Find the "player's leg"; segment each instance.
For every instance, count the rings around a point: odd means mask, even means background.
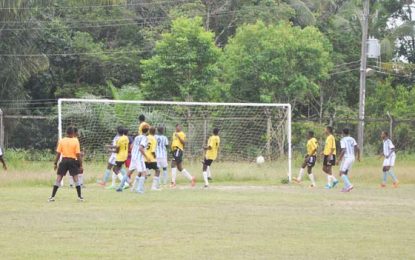
[[[124,191],[122,190],[131,186],[131,177],[135,170],[136,172],[137,168],[137,160],[131,160],[129,163],[129,165],[128,172],[124,175],[118,188],[116,191],[119,192]],[[134,185],[133,184],[132,189],[134,189],[135,182]]]
[[[207,171],[208,169],[211,165],[213,161],[214,160],[209,160],[205,159],[203,163],[203,169],[202,167],[203,172],[204,188],[208,188],[209,184],[209,176]]]
[[[47,200],[50,202],[51,202],[55,201],[55,197],[58,190],[60,186],[62,180],[64,176],[63,174],[62,176],[62,172],[61,174],[58,168],[57,177],[55,183],[52,190],[52,193],[49,199]]]
[[[314,175],[312,171],[314,166],[315,166],[316,158],[317,157],[313,157],[313,159],[312,160],[308,160],[309,162],[307,164],[307,170],[308,176],[311,182],[310,188],[311,187],[316,187],[315,179]]]
[[[344,188],[343,186],[342,192],[348,192],[352,190],[353,188],[353,186],[351,182],[350,181],[348,174],[349,173],[351,168],[354,161],[354,159],[348,158],[344,158],[340,166],[340,176],[344,183]]]
[[[390,170],[390,166],[385,166],[385,161],[382,169],[383,176],[382,180],[381,187],[386,187],[387,178],[389,170]]]
[[[298,183],[301,182],[302,179],[304,174],[305,168],[307,167],[308,157],[305,157],[305,158],[301,166],[298,177],[295,179],[293,179],[294,181]]]
[[[195,185],[195,177],[190,174],[183,166],[183,152],[179,150],[178,150],[179,152],[177,157],[176,158],[176,162],[178,170],[183,174],[185,178],[189,180],[191,182],[191,186],[194,187]]]
[[[136,179],[137,185],[136,192],[141,194],[144,193],[144,186],[146,178],[147,171],[146,170],[146,166],[144,161],[140,161],[142,162],[138,162],[137,167],[137,171],[138,173]]]
[[[153,163],[152,166],[155,171],[155,174],[153,178],[152,188],[150,189],[155,190],[160,190],[160,171],[157,165],[157,163]]]
[[[178,163],[177,161],[177,167],[179,171],[183,174],[186,179],[187,179],[191,182],[191,186],[194,187],[195,185],[195,177],[190,174],[184,167],[183,169],[183,164],[182,162]]]
[[[123,162],[116,162],[114,167],[113,168],[112,182],[111,186],[107,187],[107,189],[115,189],[116,187],[116,180],[119,179],[122,181],[122,176],[123,175],[119,174],[121,170]]]
[[[176,187],[177,169],[177,165],[179,161],[180,163],[180,159],[179,154],[180,156],[180,150],[176,150],[172,152],[172,154],[173,158],[171,164],[171,175],[172,173],[171,180],[171,187],[174,188]]]
[[[206,159],[205,159],[202,167],[204,184],[204,188],[206,188],[210,185],[209,184],[207,169],[208,167],[206,163]]]
[[[54,184],[51,196],[48,200],[50,202],[51,202],[55,201],[55,197],[58,190],[61,185],[63,177],[64,177],[69,169],[68,167],[67,160],[61,160],[61,161],[58,166],[57,172],[57,176],[55,184]]]
[[[208,180],[211,181],[213,180],[211,172],[211,169],[209,165],[207,168]]]
[[[391,177],[393,181],[393,185],[396,189],[398,186],[399,182],[397,177],[393,171],[394,163],[395,165],[395,160],[396,156],[395,155],[391,155],[393,156],[390,156],[389,161],[390,168],[389,170],[389,174]]]

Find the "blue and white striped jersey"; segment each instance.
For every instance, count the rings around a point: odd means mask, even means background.
[[[148,143],[147,136],[145,135],[138,135],[140,136],[136,136],[133,143],[133,146],[131,154],[131,160],[134,161],[144,161],[145,159],[141,152],[139,150],[140,146],[147,148]]]
[[[116,146],[117,142],[120,137],[120,135],[118,134],[114,136],[113,140],[111,145],[114,147]],[[113,151],[112,156],[116,156],[116,153],[114,152]]]
[[[167,147],[165,147],[169,145],[169,142],[166,136],[162,135],[156,135],[155,137],[157,141],[156,157],[159,158],[167,158]]]
[[[357,144],[357,143],[354,138],[350,136],[345,136],[347,137],[343,137],[340,142],[341,148],[341,149],[345,149],[344,157],[347,158],[354,158],[355,156],[355,147]]]
[[[385,157],[391,155],[392,155],[392,149],[396,148],[395,147],[391,140],[389,138],[383,141],[383,153]]]

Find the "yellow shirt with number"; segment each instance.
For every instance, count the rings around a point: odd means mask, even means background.
[[[123,162],[127,160],[128,156],[129,139],[125,134],[118,139],[116,143],[116,147],[118,148],[118,151],[116,155],[116,161],[119,162]]]
[[[317,139],[313,137],[314,138],[310,138],[307,142],[307,155],[310,156],[316,156],[317,153],[318,143]]]
[[[206,159],[211,160],[215,160],[217,157],[220,144],[220,137],[216,135],[214,135],[210,137],[208,141],[208,145],[207,145],[210,149],[209,148],[206,152]]]
[[[147,136],[148,142],[147,148],[145,152],[148,159],[146,162],[156,162],[156,159],[155,154],[157,146],[157,142],[156,138],[153,135],[149,135]]]
[[[138,134],[141,135],[142,135],[142,130],[144,126],[148,126],[146,127],[150,128],[150,125],[148,123],[144,122],[140,123],[138,130]]]
[[[331,151],[331,149],[334,149],[333,153],[331,154],[336,155],[336,144],[335,137],[333,135],[329,135],[326,140],[325,145],[325,147],[323,153],[325,155],[330,155]]]
[[[184,145],[179,139],[176,135],[177,135],[184,141],[186,140],[186,136],[184,132],[180,131],[182,132],[176,132],[173,134],[172,141],[171,149],[174,151],[174,150],[179,149],[183,151],[184,149]]]

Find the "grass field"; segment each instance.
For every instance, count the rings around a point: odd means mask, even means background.
[[[86,167],[90,182],[84,190],[85,202],[77,203],[75,190],[65,187],[58,191],[56,203],[47,203],[54,174],[50,169],[52,163],[10,162],[10,172],[0,171],[0,259],[82,259],[86,258],[151,259],[415,259],[415,175],[415,162],[410,158],[399,160],[395,171],[403,184],[397,189],[378,187],[380,175],[378,160],[370,159],[354,168],[352,178],[356,188],[349,194],[339,193],[340,189],[323,190],[324,176],[317,167],[318,189],[310,189],[305,185],[283,185],[279,183],[284,174],[284,168],[275,164],[259,167],[252,165],[218,164],[212,167],[215,180],[209,190],[200,190],[201,182],[196,189],[191,189],[183,181],[176,190],[165,189],[160,192],[151,192],[141,195],[125,192],[121,194],[106,190],[94,184],[96,178],[102,171],[102,165],[90,165]],[[188,168],[200,177],[199,164],[193,164]]]

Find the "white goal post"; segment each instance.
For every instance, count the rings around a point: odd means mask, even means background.
[[[207,141],[212,129],[217,126],[220,130],[221,142],[220,159],[224,161],[243,161],[254,162],[257,156],[264,156],[266,161],[276,161],[284,157],[288,162],[286,169],[289,181],[291,181],[292,172],[291,113],[291,104],[237,103],[180,102],[166,101],[146,101],[124,100],[94,99],[71,99],[63,98],[58,100],[58,127],[59,135],[61,139],[67,126],[74,126],[79,129],[81,146],[87,150],[86,154],[91,158],[103,158],[105,144],[110,143],[115,134],[115,128],[120,124],[130,130],[130,134],[136,133],[138,126],[138,115],[144,114],[147,122],[154,126],[163,126],[166,130],[166,136],[170,137],[176,123],[180,123],[188,136],[188,144],[186,148],[186,156],[198,161],[203,155],[203,146]]]

